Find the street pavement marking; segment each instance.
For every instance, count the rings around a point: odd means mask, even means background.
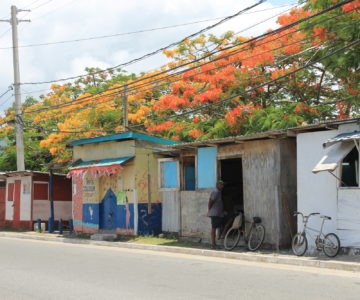
[[[11,237],[0,237],[0,239],[14,240],[32,243],[57,244],[61,244],[65,246],[98,249],[110,251],[126,252],[130,254],[134,253],[141,254],[145,254],[155,256],[160,256],[181,258],[191,260],[197,260],[209,262],[220,263],[233,264],[249,266],[255,266],[263,268],[299,271],[307,273],[320,274],[332,276],[337,276],[353,278],[360,278],[360,272],[338,270],[316,267],[293,265],[288,265],[279,263],[259,262],[255,262],[238,259],[214,257],[197,255],[191,254],[175,253],[163,251],[158,251],[143,249],[122,248],[114,246],[106,246],[91,244],[81,244],[61,242],[55,240],[53,241],[35,240],[23,238]]]

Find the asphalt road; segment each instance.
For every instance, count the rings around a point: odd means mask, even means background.
[[[234,260],[166,253],[158,253],[151,251],[113,248],[87,245],[79,245],[5,238],[0,238],[0,299],[106,299],[303,299],[360,299],[360,274],[356,273],[312,268],[243,262]]]

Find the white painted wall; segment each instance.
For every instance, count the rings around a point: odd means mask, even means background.
[[[47,220],[50,216],[50,201],[48,200],[34,200],[33,203],[33,221],[35,221],[40,218],[42,220]],[[54,201],[54,210],[55,220],[57,220],[61,219],[66,220],[72,219],[72,202],[70,201]]]
[[[31,220],[31,205],[32,185],[32,180],[31,176],[24,176],[26,177],[21,177],[21,190],[20,211],[20,220],[24,221],[28,221]]]
[[[327,172],[321,172],[313,175],[312,170],[320,160],[332,147],[325,149],[321,146],[326,140],[344,132],[351,132],[355,130],[360,130],[360,126],[355,124],[340,125],[338,130],[334,130],[302,133],[297,136],[297,180],[298,202],[298,211],[308,214],[312,212],[319,212],[325,215],[331,216],[333,220],[325,221],[324,232],[333,232],[339,235],[342,246],[355,246],[359,245],[360,235],[360,226],[356,225],[360,220],[360,205],[357,206],[360,189],[348,188],[338,188],[339,184],[337,179]],[[319,228],[321,223],[321,219],[315,216],[309,224],[310,227]],[[344,230],[345,219],[353,218],[354,214],[359,217],[355,221]],[[310,250],[314,248],[314,241],[309,238],[309,246]],[[302,229],[302,223],[300,217],[298,219],[298,228]],[[339,177],[339,168],[333,173]],[[345,191],[351,189],[350,193]],[[350,206],[349,201],[354,204]],[[354,229],[349,230],[350,227]]]
[[[20,204],[20,221],[27,221],[31,220],[31,195],[32,191],[31,182],[31,176],[25,176],[21,177],[16,177],[12,178],[12,177],[7,178],[6,201],[6,205],[5,220],[13,220],[14,209],[13,206],[14,201],[8,201],[8,186],[10,183],[14,184],[14,199],[15,197],[15,180],[21,180]]]

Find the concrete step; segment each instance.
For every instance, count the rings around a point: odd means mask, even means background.
[[[113,233],[97,233],[92,235],[91,235],[90,239],[92,240],[99,241],[113,241],[117,238],[117,234]]]

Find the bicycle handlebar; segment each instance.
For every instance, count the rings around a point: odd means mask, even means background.
[[[317,212],[313,213],[308,214],[310,215],[305,216],[303,213],[295,211],[294,214],[294,216],[299,215],[300,215],[304,218],[309,218],[311,216],[315,215],[319,215],[321,214]]]

